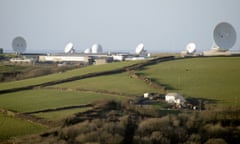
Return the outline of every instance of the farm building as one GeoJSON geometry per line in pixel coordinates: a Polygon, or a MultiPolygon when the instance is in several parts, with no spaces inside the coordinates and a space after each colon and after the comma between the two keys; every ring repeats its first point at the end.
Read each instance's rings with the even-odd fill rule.
{"type": "Polygon", "coordinates": [[[177,93],[168,93],[165,97],[165,101],[169,103],[174,103],[178,105],[183,105],[186,101],[184,98],[184,97],[177,93]]]}

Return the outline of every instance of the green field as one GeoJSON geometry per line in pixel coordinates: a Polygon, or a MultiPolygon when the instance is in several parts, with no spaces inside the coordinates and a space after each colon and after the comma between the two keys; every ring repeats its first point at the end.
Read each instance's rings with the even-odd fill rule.
{"type": "Polygon", "coordinates": [[[0,73],[9,72],[21,72],[27,69],[28,67],[28,66],[14,65],[4,65],[0,64],[0,73]]]}
{"type": "Polygon", "coordinates": [[[88,92],[66,91],[56,90],[30,90],[28,91],[23,91],[14,93],[4,94],[0,95],[0,107],[10,110],[20,112],[31,112],[46,109],[56,108],[61,107],[77,105],[88,104],[98,100],[107,99],[113,99],[117,100],[124,99],[124,97],[111,95],[103,94],[88,92]]]}
{"type": "Polygon", "coordinates": [[[19,88],[20,87],[34,85],[41,84],[47,82],[64,79],[76,76],[78,76],[90,73],[99,72],[110,70],[113,70],[118,68],[122,68],[122,67],[131,65],[137,63],[136,61],[129,61],[127,62],[121,62],[113,63],[102,65],[94,65],[76,69],[67,71],[65,72],[53,74],[45,76],[37,77],[38,78],[33,78],[22,80],[11,82],[6,82],[0,83],[0,90],[15,88],[19,88]]]}
{"type": "Polygon", "coordinates": [[[180,93],[187,97],[192,97],[209,99],[214,100],[220,104],[231,106],[240,106],[240,96],[239,98],[240,90],[239,86],[240,84],[240,57],[215,57],[211,58],[202,58],[186,59],[170,61],[147,67],[140,72],[149,77],[153,79],[160,84],[166,85],[169,91],[179,92],[180,93]]]}
{"type": "Polygon", "coordinates": [[[98,91],[98,90],[103,91],[113,92],[121,94],[129,95],[140,96],[144,94],[142,93],[149,92],[158,92],[161,90],[155,89],[153,88],[143,82],[143,81],[136,78],[130,77],[130,76],[126,71],[125,73],[115,74],[114,75],[102,76],[75,81],[52,86],[53,87],[67,88],[71,88],[75,89],[79,88],[91,90],[98,91]]]}
{"type": "Polygon", "coordinates": [[[11,137],[19,136],[23,135],[36,133],[40,132],[44,130],[46,130],[46,128],[42,126],[37,124],[33,124],[33,123],[27,121],[14,118],[4,115],[0,113],[0,142],[7,139],[11,137]]]}
{"type": "Polygon", "coordinates": [[[76,113],[83,112],[91,109],[91,107],[86,107],[88,108],[77,108],[64,110],[56,111],[49,112],[39,113],[33,114],[34,116],[42,118],[53,121],[56,121],[64,119],[71,116],[76,113]]]}
{"type": "MultiPolygon", "coordinates": [[[[181,59],[160,63],[150,66],[145,67],[141,70],[138,70],[137,73],[142,74],[158,83],[158,84],[166,86],[168,92],[178,92],[186,97],[202,98],[211,100],[220,106],[229,106],[240,107],[240,102],[239,98],[240,90],[240,57],[213,57],[211,58],[201,58],[181,59]]],[[[122,100],[128,98],[122,95],[139,96],[146,92],[160,92],[160,90],[152,88],[143,81],[132,77],[126,72],[122,73],[95,77],[54,85],[47,88],[54,88],[52,89],[36,89],[11,93],[0,94],[0,108],[2,108],[18,112],[31,112],[48,109],[70,106],[88,104],[95,101],[109,99],[122,100]],[[89,90],[87,91],[77,91],[76,89],[89,90]],[[112,93],[120,94],[119,95],[107,94],[105,93],[112,93]]],[[[58,80],[95,72],[100,72],[119,68],[133,64],[138,62],[122,62],[103,65],[85,67],[60,73],[24,80],[12,82],[5,82],[0,84],[0,90],[39,84],[46,82],[58,80]]],[[[43,128],[40,126],[0,114],[0,140],[5,139],[11,136],[22,135],[41,131],[43,128]],[[11,129],[12,127],[16,127],[16,131],[11,129]]],[[[86,111],[88,108],[78,108],[75,109],[33,114],[35,116],[50,120],[59,120],[67,117],[77,112],[86,111]]]]}

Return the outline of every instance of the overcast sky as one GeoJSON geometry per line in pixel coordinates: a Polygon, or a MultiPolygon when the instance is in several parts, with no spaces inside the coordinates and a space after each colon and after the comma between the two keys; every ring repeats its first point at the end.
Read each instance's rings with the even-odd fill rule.
{"type": "MultiPolygon", "coordinates": [[[[145,49],[151,52],[181,52],[189,42],[196,42],[198,52],[209,49],[213,43],[213,30],[216,25],[221,22],[229,22],[234,26],[238,35],[240,35],[240,0],[0,0],[0,46],[6,52],[12,52],[12,48],[11,44],[14,37],[19,36],[23,36],[27,42],[27,48],[26,52],[63,52],[65,46],[68,42],[72,42],[77,52],[80,52],[89,47],[94,43],[98,43],[102,45],[104,51],[112,51],[133,52],[138,43],[144,43],[145,49]]],[[[240,40],[238,37],[237,42],[232,50],[240,50],[240,40]]]]}

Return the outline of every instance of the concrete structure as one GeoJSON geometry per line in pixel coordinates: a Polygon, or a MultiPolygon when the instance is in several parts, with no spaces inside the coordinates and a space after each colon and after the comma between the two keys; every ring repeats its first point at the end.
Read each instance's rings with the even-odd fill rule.
{"type": "Polygon", "coordinates": [[[113,57],[101,57],[97,58],[94,58],[94,64],[98,65],[103,64],[109,63],[113,62],[113,57]]]}
{"type": "Polygon", "coordinates": [[[11,57],[10,62],[15,63],[24,63],[33,64],[37,61],[35,59],[31,58],[12,58],[11,57]]]}
{"type": "Polygon", "coordinates": [[[178,105],[183,105],[186,101],[184,98],[184,97],[177,93],[168,93],[165,97],[165,101],[169,103],[174,103],[178,105]]]}
{"type": "Polygon", "coordinates": [[[229,56],[233,54],[229,51],[220,51],[213,49],[212,49],[208,51],[204,51],[202,55],[205,56],[229,56]]]}

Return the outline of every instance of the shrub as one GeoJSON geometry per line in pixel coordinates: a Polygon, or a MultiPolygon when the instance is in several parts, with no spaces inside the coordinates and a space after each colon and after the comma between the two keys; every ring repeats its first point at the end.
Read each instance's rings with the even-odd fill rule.
{"type": "Polygon", "coordinates": [[[191,134],[186,142],[186,144],[201,144],[201,136],[198,134],[191,134]]]}
{"type": "Polygon", "coordinates": [[[218,138],[213,138],[208,140],[203,144],[227,144],[227,143],[224,139],[218,138]]]}
{"type": "Polygon", "coordinates": [[[220,123],[216,123],[218,124],[208,124],[204,126],[205,132],[206,130],[206,134],[208,137],[215,138],[219,138],[224,137],[227,131],[227,129],[223,127],[222,127],[220,123]]]}

